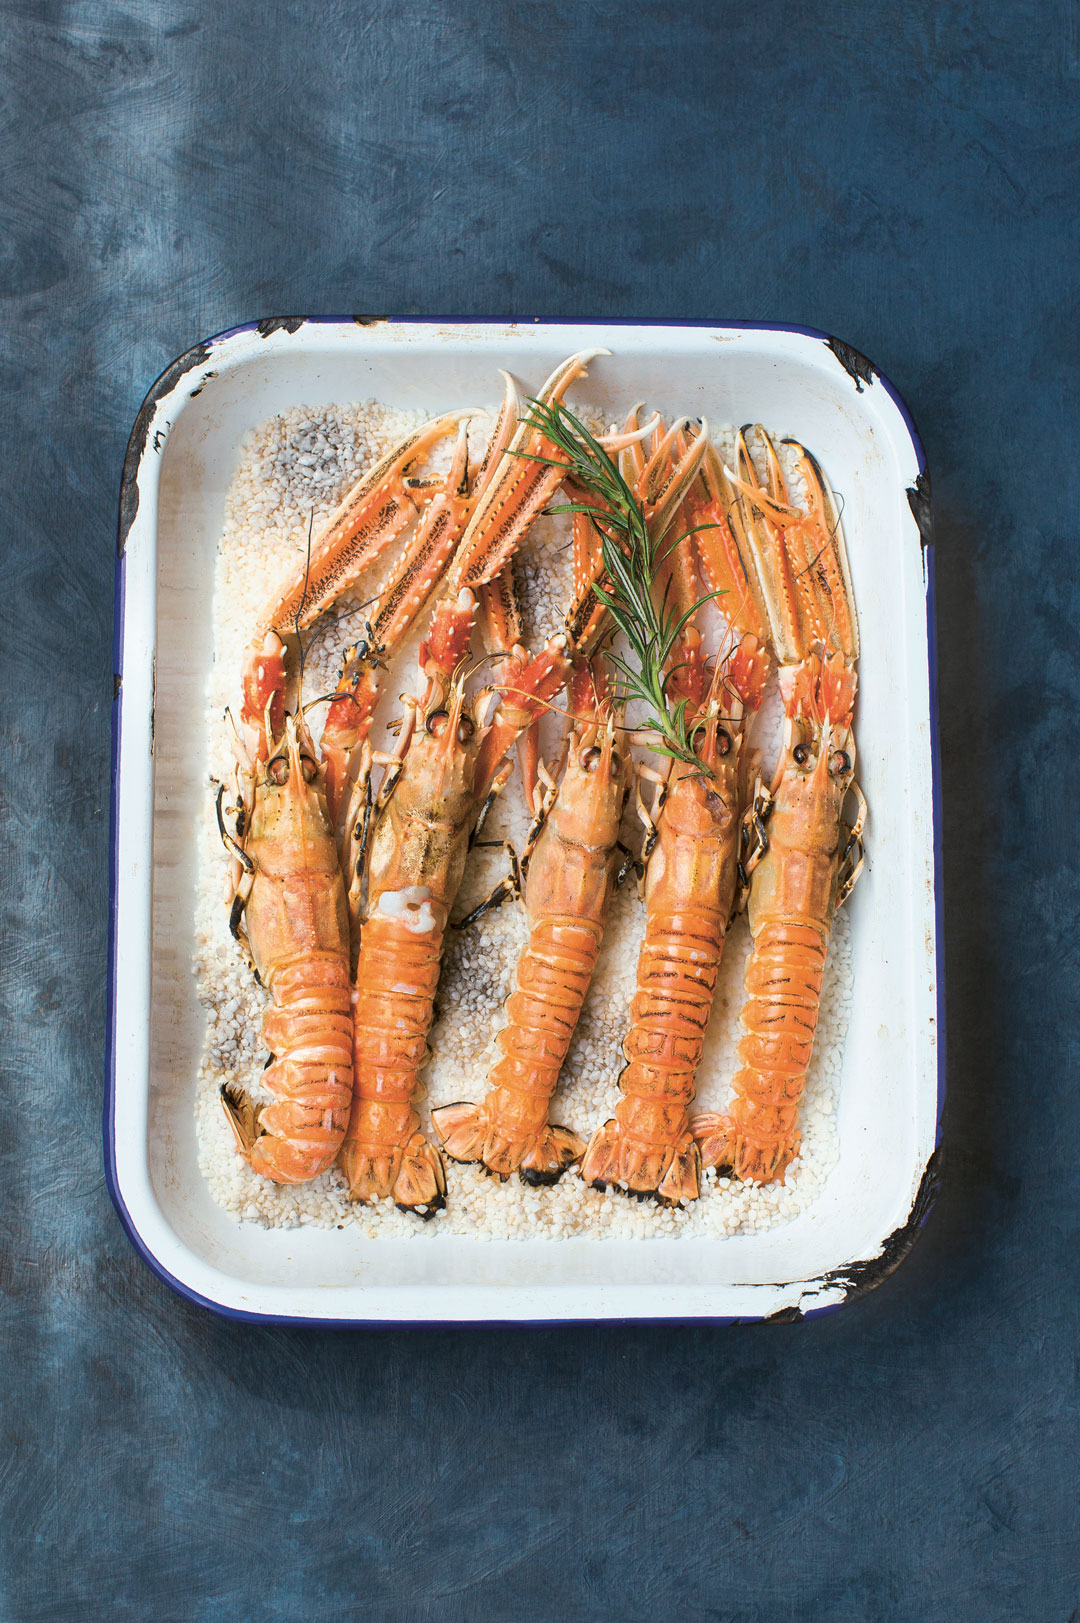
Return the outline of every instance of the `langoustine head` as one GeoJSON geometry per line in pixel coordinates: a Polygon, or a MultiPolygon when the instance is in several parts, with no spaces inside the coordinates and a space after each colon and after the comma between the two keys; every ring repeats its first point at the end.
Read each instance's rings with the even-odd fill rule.
{"type": "Polygon", "coordinates": [[[609,699],[603,699],[593,715],[576,718],[568,740],[566,758],[559,793],[557,814],[560,830],[564,837],[585,845],[614,845],[629,791],[633,771],[628,738],[619,723],[619,712],[609,699]]]}
{"type": "Polygon", "coordinates": [[[423,700],[415,701],[410,736],[404,754],[404,768],[393,792],[399,811],[426,808],[431,816],[459,823],[465,819],[476,798],[476,762],[488,730],[488,717],[495,698],[490,689],[483,689],[471,699],[466,689],[467,669],[462,664],[447,686],[433,682],[423,700]]]}
{"type": "Polygon", "coordinates": [[[266,760],[256,759],[253,764],[254,789],[251,826],[251,843],[279,835],[294,839],[299,837],[305,824],[314,819],[321,833],[326,827],[325,770],[302,715],[285,714],[281,735],[274,740],[266,760]]]}
{"type": "Polygon", "coordinates": [[[785,724],[775,783],[786,782],[788,800],[804,798],[825,850],[835,844],[839,814],[854,778],[856,754],[852,717],[857,682],[855,672],[840,655],[810,654],[799,666],[782,668],[780,678],[785,704],[785,724]]]}

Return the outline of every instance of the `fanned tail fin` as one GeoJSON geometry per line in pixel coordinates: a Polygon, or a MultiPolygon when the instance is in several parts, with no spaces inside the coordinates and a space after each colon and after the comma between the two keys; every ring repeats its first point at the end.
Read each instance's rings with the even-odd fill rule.
{"type": "Polygon", "coordinates": [[[471,1163],[481,1159],[488,1124],[486,1112],[481,1105],[468,1102],[456,1102],[432,1110],[432,1123],[441,1140],[446,1154],[453,1160],[464,1163],[471,1163]]]}
{"type": "Polygon", "coordinates": [[[496,1176],[505,1182],[515,1170],[524,1182],[533,1185],[553,1184],[584,1153],[585,1143],[569,1129],[549,1123],[536,1133],[513,1134],[493,1122],[485,1105],[461,1102],[440,1107],[432,1112],[432,1119],[448,1157],[464,1163],[481,1162],[496,1176]]]}
{"type": "Polygon", "coordinates": [[[627,1135],[616,1118],[612,1118],[593,1133],[580,1168],[583,1180],[597,1188],[617,1187],[634,1196],[653,1195],[662,1202],[672,1204],[695,1200],[700,1192],[700,1158],[696,1144],[689,1133],[683,1134],[675,1145],[654,1145],[627,1135]]]}
{"type": "Polygon", "coordinates": [[[391,1197],[401,1209],[410,1211],[427,1220],[445,1205],[446,1183],[441,1156],[418,1131],[403,1148],[386,1149],[365,1147],[355,1141],[347,1141],[338,1160],[348,1181],[350,1199],[364,1204],[391,1197]]]}
{"type": "Polygon", "coordinates": [[[799,1153],[802,1137],[797,1131],[783,1136],[758,1140],[750,1137],[731,1116],[713,1112],[700,1114],[692,1121],[691,1126],[700,1154],[702,1165],[730,1171],[740,1181],[761,1184],[775,1182],[784,1183],[786,1170],[799,1153]]]}

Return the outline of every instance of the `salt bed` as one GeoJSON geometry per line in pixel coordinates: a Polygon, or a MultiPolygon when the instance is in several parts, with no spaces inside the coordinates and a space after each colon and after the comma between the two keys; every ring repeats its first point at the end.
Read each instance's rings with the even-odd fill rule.
{"type": "MultiPolygon", "coordinates": [[[[259,1081],[267,1053],[259,1032],[266,997],[229,930],[223,896],[227,863],[217,832],[213,793],[208,791],[200,828],[194,971],[207,1025],[194,1099],[200,1164],[215,1201],[238,1218],[271,1227],[359,1225],[365,1235],[432,1240],[447,1232],[476,1238],[726,1236],[787,1223],[816,1199],[836,1161],[838,1087],[854,977],[846,914],[836,918],[824,980],[818,1034],[801,1112],[802,1149],[783,1184],[760,1188],[706,1172],[699,1200],[676,1209],[587,1188],[572,1168],[555,1187],[530,1188],[514,1177],[504,1185],[478,1167],[448,1163],[447,1207],[426,1223],[385,1201],[374,1207],[349,1204],[342,1176],[334,1170],[303,1186],[282,1188],[254,1174],[237,1153],[219,1101],[222,1083],[244,1088],[256,1099],[268,1098],[259,1081]]],[[[205,724],[212,779],[228,781],[232,761],[223,711],[235,703],[243,652],[273,579],[301,564],[311,521],[317,529],[366,467],[423,417],[370,402],[313,409],[297,407],[260,425],[245,440],[229,491],[215,583],[214,659],[208,682],[205,724]]],[[[449,930],[420,1116],[430,1136],[430,1107],[484,1094],[502,1009],[526,935],[523,909],[512,901],[465,932],[449,930]]],[[[644,915],[632,882],[613,898],[601,955],[552,1108],[552,1119],[587,1135],[613,1113],[644,915]]],[[[728,936],[698,1088],[699,1108],[724,1108],[735,1072],[743,973],[751,941],[746,920],[739,918],[728,936]]],[[[537,521],[518,560],[527,644],[535,648],[559,624],[570,591],[564,517],[537,521]]],[[[362,630],[365,611],[346,604],[316,627],[305,651],[305,699],[333,690],[341,649],[362,630]]],[[[471,857],[456,917],[485,895],[506,869],[502,853],[477,849],[471,857]]],[[[521,842],[527,816],[516,773],[488,821],[486,837],[521,842]]],[[[415,685],[416,636],[385,673],[379,724],[393,717],[398,693],[415,685]]],[[[774,686],[759,714],[753,742],[774,750],[780,713],[774,686]]],[[[384,563],[357,587],[356,604],[370,596],[384,563]]],[[[559,717],[545,722],[548,759],[557,744],[559,717]]],[[[478,455],[491,424],[479,418],[471,429],[478,455]]]]}

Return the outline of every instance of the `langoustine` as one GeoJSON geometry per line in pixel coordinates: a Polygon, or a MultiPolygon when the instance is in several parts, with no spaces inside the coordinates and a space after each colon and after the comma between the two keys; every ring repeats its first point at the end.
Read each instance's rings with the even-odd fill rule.
{"type": "Polygon", "coordinates": [[[747,532],[769,613],[772,639],[778,655],[785,717],[781,752],[771,787],[757,796],[748,909],[754,948],[746,970],[739,1069],[733,1081],[734,1099],[728,1112],[701,1114],[692,1124],[704,1165],[730,1169],[740,1179],[761,1184],[783,1178],[800,1147],[798,1113],[813,1046],[832,920],[862,872],[865,801],[854,782],[855,748],[852,723],[860,636],[836,502],[811,454],[790,440],[808,509],[794,507],[773,443],[760,427],[756,431],[765,455],[766,478],[760,479],[741,436],[738,490],[754,511],[747,532]],[[854,825],[843,822],[844,802],[853,789],[860,807],[854,825]]]}

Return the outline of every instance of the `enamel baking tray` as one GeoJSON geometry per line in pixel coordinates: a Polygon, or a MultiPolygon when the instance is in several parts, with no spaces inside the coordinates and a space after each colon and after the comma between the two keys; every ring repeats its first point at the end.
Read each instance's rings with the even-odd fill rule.
{"type": "Polygon", "coordinates": [[[111,839],[111,950],[104,1134],[108,1184],[127,1232],[153,1270],[183,1295],[234,1318],[333,1325],[791,1318],[833,1306],[880,1281],[905,1255],[934,1198],[943,1062],[939,983],[932,539],[929,494],[920,445],[902,400],[866,359],[848,346],[806,329],[687,324],[552,324],[347,319],[265,321],[211,338],[176,361],[150,390],[133,430],[123,477],[116,596],[111,839]],[[197,740],[211,635],[211,590],[227,486],[245,433],[287,407],[371,398],[431,411],[498,397],[498,366],[535,388],[568,353],[597,345],[613,352],[591,364],[587,396],[616,420],[639,398],[665,413],[705,414],[715,425],[760,421],[811,446],[844,500],[844,521],[862,633],[858,719],[859,775],[869,801],[868,870],[850,901],[856,997],[844,1053],[839,1120],[840,1157],[818,1200],[785,1227],[724,1239],[482,1241],[456,1236],[380,1241],[346,1230],[263,1230],[216,1207],[197,1167],[193,1096],[203,1022],[191,970],[196,812],[209,787],[197,740]]]}

